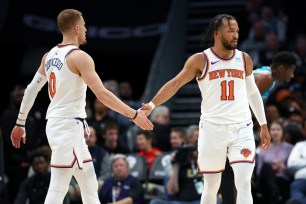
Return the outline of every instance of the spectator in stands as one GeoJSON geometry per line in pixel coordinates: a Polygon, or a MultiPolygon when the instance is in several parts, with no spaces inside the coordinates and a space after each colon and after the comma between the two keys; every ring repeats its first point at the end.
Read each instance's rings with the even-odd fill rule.
{"type": "Polygon", "coordinates": [[[266,28],[263,22],[259,19],[252,23],[252,26],[249,32],[249,34],[248,38],[242,41],[240,46],[239,46],[241,51],[242,50],[248,53],[252,57],[254,66],[255,67],[259,66],[260,62],[259,59],[260,61],[259,53],[264,50],[266,49],[266,42],[265,37],[267,33],[266,30],[266,28]]]}
{"type": "Polygon", "coordinates": [[[280,88],[282,89],[278,89],[275,96],[275,103],[278,107],[280,114],[282,117],[287,118],[289,115],[289,110],[291,106],[294,101],[291,92],[286,88],[280,88]]]}
{"type": "Polygon", "coordinates": [[[172,160],[173,170],[171,175],[169,179],[166,184],[166,193],[170,196],[171,200],[165,200],[169,198],[167,196],[166,199],[152,199],[149,204],[200,204],[201,196],[204,187],[203,180],[203,175],[197,173],[196,166],[196,162],[197,154],[196,147],[192,148],[186,147],[187,148],[181,147],[177,152],[173,154],[172,160]]]}
{"type": "Polygon", "coordinates": [[[306,203],[306,153],[305,148],[306,150],[306,141],[304,140],[305,141],[298,142],[293,148],[289,156],[287,165],[289,170],[294,173],[294,179],[290,186],[290,203],[294,201],[297,203],[303,204],[306,203]]]}
{"type": "Polygon", "coordinates": [[[284,140],[284,132],[282,124],[274,120],[270,125],[269,129],[272,141],[270,148],[266,151],[259,151],[258,156],[256,169],[257,181],[257,187],[263,196],[262,203],[270,204],[276,202],[285,202],[289,197],[289,188],[291,180],[291,174],[287,168],[287,161],[290,153],[293,147],[293,145],[289,143],[284,140]]]}
{"type": "Polygon", "coordinates": [[[112,157],[111,162],[112,176],[105,181],[99,192],[99,196],[101,204],[114,203],[139,204],[144,204],[144,194],[145,192],[140,181],[129,173],[129,165],[125,155],[121,154],[117,154],[112,157]]]}
{"type": "Polygon", "coordinates": [[[89,126],[90,135],[87,135],[86,130],[85,133],[85,137],[86,143],[88,146],[89,151],[92,157],[93,162],[96,174],[96,175],[98,179],[99,187],[104,181],[104,180],[110,176],[110,167],[109,169],[110,163],[110,159],[108,154],[107,151],[97,144],[97,138],[95,130],[92,126],[89,126]]]}
{"type": "Polygon", "coordinates": [[[294,145],[298,142],[304,140],[305,140],[306,136],[305,132],[303,128],[303,118],[301,112],[298,110],[293,108],[289,108],[289,114],[287,119],[284,124],[285,133],[286,137],[285,136],[286,141],[294,145]]]}
{"type": "MultiPolygon", "coordinates": [[[[141,103],[140,101],[136,101],[132,99],[133,90],[131,84],[127,81],[123,81],[119,83],[119,87],[118,91],[119,97],[122,101],[131,107],[135,109],[139,109],[141,107],[141,103]]],[[[113,112],[112,115],[113,117],[116,121],[120,128],[119,135],[119,139],[122,144],[126,144],[128,142],[127,133],[130,127],[134,124],[130,122],[129,118],[126,117],[121,114],[116,113],[118,112],[113,112]]]]}
{"type": "Polygon", "coordinates": [[[297,58],[297,67],[296,72],[300,74],[299,75],[303,76],[303,77],[305,81],[306,73],[306,35],[302,33],[301,33],[296,36],[294,49],[292,49],[294,53],[297,58]]]}
{"type": "Polygon", "coordinates": [[[148,173],[156,157],[162,153],[159,149],[155,147],[153,139],[154,139],[154,133],[151,131],[140,130],[137,134],[136,138],[136,142],[139,150],[137,153],[138,154],[145,157],[147,159],[148,169],[148,173]]]}
{"type": "Polygon", "coordinates": [[[245,9],[247,13],[247,19],[248,23],[251,23],[255,21],[256,20],[260,19],[260,9],[262,5],[262,0],[247,0],[245,5],[245,9]]]}
{"type": "Polygon", "coordinates": [[[138,150],[137,144],[136,143],[136,139],[137,133],[140,129],[141,130],[137,125],[133,124],[132,124],[129,129],[128,129],[126,134],[127,138],[127,146],[131,152],[137,152],[138,150]]]}
{"type": "Polygon", "coordinates": [[[293,123],[298,124],[299,128],[302,129],[303,117],[300,106],[298,109],[297,109],[293,107],[290,107],[289,110],[288,123],[293,123]]]}
{"type": "Polygon", "coordinates": [[[272,33],[268,33],[266,37],[266,45],[267,45],[266,49],[260,51],[259,54],[259,65],[263,66],[268,64],[271,63],[272,59],[275,54],[283,49],[281,44],[280,43],[278,36],[274,33],[270,32],[272,33]]]}
{"type": "Polygon", "coordinates": [[[199,133],[199,126],[197,125],[190,125],[187,127],[186,134],[186,143],[188,144],[192,144],[196,145],[197,141],[198,141],[199,133]]]}
{"type": "Polygon", "coordinates": [[[124,102],[131,107],[135,109],[137,109],[141,107],[141,101],[133,99],[133,89],[131,83],[127,81],[123,81],[119,83],[119,98],[124,102]]]}
{"type": "Polygon", "coordinates": [[[267,105],[266,105],[265,109],[267,121],[269,124],[274,121],[277,121],[282,122],[283,120],[281,116],[280,115],[278,108],[275,104],[269,104],[267,105]]]}
{"type": "Polygon", "coordinates": [[[108,153],[111,157],[111,155],[120,153],[125,154],[130,153],[130,151],[127,146],[122,145],[119,141],[119,126],[114,122],[109,122],[107,123],[106,123],[102,133],[104,141],[104,142],[102,145],[102,146],[108,153]]]}
{"type": "Polygon", "coordinates": [[[184,128],[179,127],[175,127],[171,129],[170,136],[171,151],[169,152],[172,152],[176,150],[176,149],[181,147],[185,142],[186,138],[186,132],[184,128]]]}
{"type": "MultiPolygon", "coordinates": [[[[162,151],[162,152],[166,152],[171,150],[170,137],[171,126],[170,121],[170,110],[167,106],[163,105],[159,106],[151,113],[150,118],[154,126],[153,133],[154,131],[154,138],[156,145],[156,147],[162,151]]],[[[132,125],[127,132],[127,142],[128,146],[131,151],[137,151],[136,138],[137,132],[142,129],[140,129],[137,125],[132,125]]]]}
{"type": "MultiPolygon", "coordinates": [[[[13,202],[16,195],[17,195],[19,187],[22,181],[27,178],[28,171],[29,167],[28,158],[27,156],[30,151],[29,146],[22,146],[19,148],[14,148],[11,144],[10,134],[16,122],[16,118],[19,112],[19,108],[24,94],[25,88],[22,84],[16,84],[10,94],[10,102],[8,106],[4,111],[1,117],[1,127],[3,139],[4,155],[5,160],[4,161],[4,171],[7,176],[9,180],[8,187],[9,198],[10,202],[13,202]]],[[[27,134],[33,134],[33,130],[34,128],[32,120],[29,120],[26,125],[27,130],[27,134]]],[[[31,135],[30,139],[34,135],[31,135]]]]}
{"type": "Polygon", "coordinates": [[[104,83],[105,88],[106,88],[110,91],[115,95],[118,97],[119,97],[119,84],[117,80],[113,79],[108,79],[110,80],[105,80],[104,83]]]}
{"type": "Polygon", "coordinates": [[[170,120],[170,111],[168,107],[164,105],[162,105],[155,108],[150,115],[151,120],[154,125],[154,127],[153,131],[155,136],[156,146],[159,149],[164,152],[168,151],[171,149],[170,140],[170,133],[171,129],[170,120]]]}
{"type": "MultiPolygon", "coordinates": [[[[304,118],[306,115],[306,84],[304,80],[298,79],[301,76],[297,76],[297,78],[295,74],[294,80],[289,84],[289,90],[292,94],[292,98],[293,98],[296,104],[292,104],[293,108],[298,109],[301,113],[304,118]]],[[[299,73],[298,75],[300,75],[299,73]]]]}
{"type": "Polygon", "coordinates": [[[104,127],[107,122],[115,122],[115,119],[111,117],[109,112],[110,110],[109,108],[102,103],[99,99],[95,98],[94,100],[93,109],[93,117],[89,118],[88,120],[88,124],[93,127],[95,128],[97,136],[97,142],[98,144],[102,144],[103,142],[102,134],[104,127]]]}
{"type": "MultiPolygon", "coordinates": [[[[171,154],[173,158],[174,156],[174,155],[180,147],[181,148],[185,143],[186,145],[186,132],[184,128],[179,127],[175,127],[171,129],[170,136],[171,149],[169,152],[169,154],[171,154]]],[[[170,200],[173,196],[173,199],[175,196],[168,195],[167,188],[168,187],[166,187],[170,177],[172,175],[173,171],[173,164],[170,162],[166,162],[164,165],[165,176],[163,182],[165,187],[164,192],[165,190],[165,196],[166,200],[170,200]]]]}
{"type": "MultiPolygon", "coordinates": [[[[26,204],[28,200],[29,204],[40,204],[44,203],[47,193],[49,186],[51,175],[50,171],[49,170],[49,162],[48,158],[45,154],[41,153],[38,152],[31,156],[30,163],[34,171],[34,175],[30,176],[32,177],[27,178],[22,182],[20,186],[19,191],[14,201],[14,204],[26,204]]],[[[67,197],[64,202],[65,204],[67,201],[67,197]]]]}
{"type": "Polygon", "coordinates": [[[281,44],[284,44],[286,40],[287,28],[287,22],[284,20],[287,18],[283,18],[281,19],[275,16],[273,9],[269,6],[263,6],[261,9],[261,17],[267,29],[267,33],[274,33],[277,37],[281,44]]]}

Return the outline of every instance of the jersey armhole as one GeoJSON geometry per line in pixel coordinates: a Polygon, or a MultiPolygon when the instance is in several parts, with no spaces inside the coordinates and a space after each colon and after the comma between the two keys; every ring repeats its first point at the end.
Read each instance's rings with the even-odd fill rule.
{"type": "Polygon", "coordinates": [[[245,53],[242,51],[241,50],[242,56],[244,66],[245,76],[247,72],[246,68],[247,70],[246,65],[245,53]]]}
{"type": "Polygon", "coordinates": [[[209,67],[209,60],[205,52],[203,51],[202,53],[204,57],[206,60],[205,67],[203,69],[202,73],[200,77],[196,77],[196,78],[198,81],[204,79],[208,71],[209,67]]]}
{"type": "Polygon", "coordinates": [[[70,72],[74,74],[81,75],[79,73],[75,73],[68,65],[67,60],[68,55],[74,51],[77,50],[81,50],[78,48],[74,48],[70,50],[69,50],[65,56],[64,61],[66,62],[64,62],[70,71],[70,72]]]}

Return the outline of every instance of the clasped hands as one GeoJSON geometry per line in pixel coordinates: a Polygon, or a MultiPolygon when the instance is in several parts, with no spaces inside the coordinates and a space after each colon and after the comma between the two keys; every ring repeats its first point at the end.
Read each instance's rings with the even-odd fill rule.
{"type": "Polygon", "coordinates": [[[136,118],[131,122],[133,122],[138,126],[144,130],[153,130],[154,124],[153,126],[152,122],[146,117],[149,116],[153,109],[152,108],[148,103],[142,103],[142,107],[137,110],[138,114],[136,118]]]}

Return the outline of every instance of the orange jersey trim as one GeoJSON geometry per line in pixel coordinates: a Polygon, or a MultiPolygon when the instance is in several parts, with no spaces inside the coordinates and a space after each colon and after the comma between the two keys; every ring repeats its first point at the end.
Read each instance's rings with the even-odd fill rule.
{"type": "MultiPolygon", "coordinates": [[[[78,162],[77,157],[74,151],[74,148],[73,150],[74,158],[71,164],[69,165],[60,165],[50,164],[50,167],[59,168],[71,168],[73,167],[75,162],[77,161],[77,162],[79,169],[83,170],[82,169],[84,168],[81,168],[78,162]]],[[[92,158],[88,158],[90,159],[83,160],[83,163],[91,162],[92,160],[92,158]]]]}
{"type": "Polygon", "coordinates": [[[246,53],[242,52],[243,57],[242,58],[244,65],[245,74],[246,72],[247,74],[246,69],[247,71],[246,65],[245,54],[246,53]]]}
{"type": "Polygon", "coordinates": [[[199,165],[197,160],[198,173],[219,173],[224,171],[226,169],[224,168],[220,170],[210,170],[212,171],[201,170],[199,165]]]}
{"type": "Polygon", "coordinates": [[[204,169],[203,171],[201,170],[198,171],[198,173],[204,173],[205,174],[206,173],[207,174],[220,173],[224,171],[225,169],[226,168],[219,170],[205,171],[204,169]]]}
{"type": "Polygon", "coordinates": [[[203,76],[197,79],[199,81],[203,80],[207,75],[210,65],[210,61],[206,54],[206,53],[203,52],[203,54],[206,59],[206,66],[204,71],[203,69],[204,73],[203,76]]]}
{"type": "Polygon", "coordinates": [[[90,159],[83,160],[83,163],[91,162],[93,160],[91,159],[90,159]]]}
{"type": "Polygon", "coordinates": [[[72,168],[73,167],[76,160],[77,160],[75,156],[71,164],[69,165],[60,165],[50,164],[50,167],[59,168],[72,168]]]}

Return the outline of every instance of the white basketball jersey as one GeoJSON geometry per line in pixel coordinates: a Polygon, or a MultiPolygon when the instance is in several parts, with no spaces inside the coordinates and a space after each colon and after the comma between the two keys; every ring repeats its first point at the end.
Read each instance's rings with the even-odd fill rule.
{"type": "Polygon", "coordinates": [[[78,117],[82,118],[86,118],[85,106],[86,104],[86,96],[87,86],[83,80],[80,75],[73,73],[68,67],[66,60],[67,55],[74,50],[79,49],[79,48],[73,45],[57,45],[49,51],[46,57],[45,62],[45,70],[48,81],[48,90],[50,101],[51,101],[48,108],[46,118],[54,117],[67,118],[74,118],[78,117]]]}
{"type": "Polygon", "coordinates": [[[245,84],[246,69],[245,58],[242,52],[236,49],[233,53],[233,56],[227,59],[220,58],[211,48],[207,48],[203,53],[207,61],[206,66],[200,78],[197,78],[197,80],[202,97],[201,110],[201,119],[217,124],[232,124],[246,121],[252,118],[247,97],[246,82],[245,84]]]}

